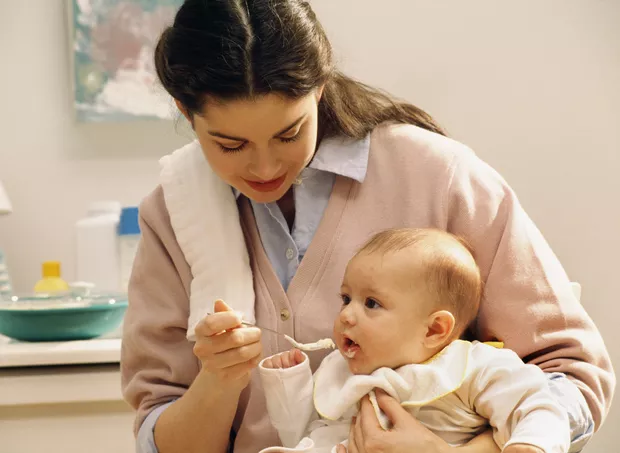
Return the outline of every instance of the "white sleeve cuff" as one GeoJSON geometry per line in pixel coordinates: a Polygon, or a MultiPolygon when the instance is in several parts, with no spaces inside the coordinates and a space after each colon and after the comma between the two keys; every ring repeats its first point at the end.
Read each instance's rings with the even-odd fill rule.
{"type": "Polygon", "coordinates": [[[143,422],[139,429],[136,440],[136,453],[159,453],[154,439],[154,429],[159,416],[172,404],[177,400],[174,400],[156,407],[150,412],[143,422]]]}

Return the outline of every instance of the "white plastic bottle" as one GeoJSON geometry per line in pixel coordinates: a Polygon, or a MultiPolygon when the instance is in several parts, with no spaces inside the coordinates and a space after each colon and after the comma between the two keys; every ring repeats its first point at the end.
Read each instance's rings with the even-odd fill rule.
{"type": "Polygon", "coordinates": [[[8,296],[12,293],[11,281],[9,276],[8,269],[4,253],[0,248],[0,299],[2,299],[2,296],[8,296]]]}
{"type": "Polygon", "coordinates": [[[114,201],[93,202],[89,207],[87,217],[78,221],[76,225],[76,236],[77,252],[76,269],[77,280],[94,284],[96,292],[119,291],[120,268],[119,261],[119,248],[117,232],[121,210],[121,203],[114,201]]]}
{"type": "Polygon", "coordinates": [[[126,207],[122,209],[120,221],[118,229],[118,235],[120,255],[120,277],[121,291],[127,292],[134,261],[140,239],[140,230],[138,220],[138,207],[126,207]]]}

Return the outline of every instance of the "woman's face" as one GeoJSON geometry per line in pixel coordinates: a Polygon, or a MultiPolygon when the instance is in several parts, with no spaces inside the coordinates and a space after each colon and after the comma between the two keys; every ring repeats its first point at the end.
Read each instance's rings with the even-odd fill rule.
{"type": "Polygon", "coordinates": [[[228,101],[224,102],[208,99],[203,114],[193,116],[190,120],[206,157],[212,168],[219,177],[252,200],[263,203],[279,200],[289,189],[302,170],[310,161],[315,151],[317,136],[317,109],[320,93],[314,92],[304,97],[292,100],[275,94],[270,94],[254,99],[228,101]]]}

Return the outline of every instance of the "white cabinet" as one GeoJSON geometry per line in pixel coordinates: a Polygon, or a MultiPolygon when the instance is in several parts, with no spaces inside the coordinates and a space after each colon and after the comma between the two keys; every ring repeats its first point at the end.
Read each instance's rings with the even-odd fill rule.
{"type": "Polygon", "coordinates": [[[135,451],[132,429],[134,412],[123,400],[120,390],[120,374],[118,360],[120,345],[118,340],[115,354],[110,348],[88,342],[82,347],[74,342],[70,346],[73,352],[63,358],[58,352],[67,346],[63,344],[32,345],[37,354],[30,354],[30,360],[37,366],[15,365],[20,358],[23,363],[29,352],[23,350],[24,344],[0,346],[0,362],[4,368],[0,368],[0,453],[111,453],[131,453],[135,451]],[[49,361],[56,363],[66,361],[72,365],[53,365],[41,366],[40,362],[45,361],[42,346],[55,351],[48,354],[49,361]],[[78,364],[84,360],[88,362],[103,360],[109,363],[78,364]],[[88,359],[83,359],[86,349],[91,349],[88,359]],[[17,348],[22,348],[21,355],[12,354],[17,348]],[[91,351],[100,348],[99,352],[91,351]]]}

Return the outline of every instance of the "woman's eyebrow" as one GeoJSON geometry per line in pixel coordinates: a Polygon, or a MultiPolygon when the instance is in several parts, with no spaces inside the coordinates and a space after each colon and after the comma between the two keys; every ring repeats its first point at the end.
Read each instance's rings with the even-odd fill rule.
{"type": "Polygon", "coordinates": [[[291,124],[285,128],[275,134],[274,137],[276,137],[284,134],[289,131],[301,122],[306,118],[306,114],[304,114],[296,120],[291,124]]]}
{"type": "MultiPolygon", "coordinates": [[[[213,136],[234,141],[244,142],[248,142],[249,140],[245,138],[232,136],[215,131],[208,131],[209,134],[213,136]]],[[[307,114],[304,114],[288,126],[276,133],[274,136],[275,137],[282,135],[289,131],[294,127],[304,120],[307,114]]]]}

